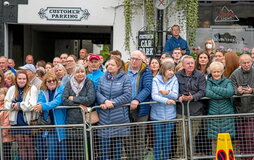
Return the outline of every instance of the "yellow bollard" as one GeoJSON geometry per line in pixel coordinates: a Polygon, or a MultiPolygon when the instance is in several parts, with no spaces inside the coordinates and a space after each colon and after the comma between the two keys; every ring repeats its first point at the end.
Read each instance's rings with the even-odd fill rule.
{"type": "Polygon", "coordinates": [[[220,133],[218,134],[217,143],[216,156],[216,160],[235,160],[232,144],[231,140],[230,135],[229,133],[220,133]]]}

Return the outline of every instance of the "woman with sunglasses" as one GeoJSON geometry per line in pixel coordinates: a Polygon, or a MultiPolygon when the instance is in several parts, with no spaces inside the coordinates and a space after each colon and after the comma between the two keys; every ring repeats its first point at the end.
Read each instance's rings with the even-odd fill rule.
{"type": "MultiPolygon", "coordinates": [[[[41,115],[46,124],[51,125],[63,125],[65,124],[66,114],[66,109],[55,109],[55,107],[63,105],[62,104],[62,96],[64,88],[60,83],[57,78],[57,77],[54,73],[50,72],[48,72],[45,76],[41,86],[41,89],[37,104],[34,107],[34,111],[39,112],[41,112],[41,115]]],[[[43,145],[43,142],[47,142],[47,159],[49,160],[53,160],[57,159],[57,157],[62,160],[68,159],[67,158],[67,151],[65,141],[64,141],[66,137],[65,132],[65,128],[59,127],[55,128],[53,128],[47,129],[42,132],[42,145],[43,145]]],[[[41,152],[40,150],[41,156],[45,154],[45,152],[43,152],[43,146],[41,146],[40,147],[38,147],[42,149],[41,152]]]]}

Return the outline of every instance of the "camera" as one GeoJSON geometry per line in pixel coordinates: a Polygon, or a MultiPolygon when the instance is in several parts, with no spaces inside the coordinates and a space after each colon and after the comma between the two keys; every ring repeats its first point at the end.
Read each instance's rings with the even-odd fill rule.
{"type": "Polygon", "coordinates": [[[7,7],[11,4],[7,1],[4,1],[3,4],[6,8],[7,7]]]}

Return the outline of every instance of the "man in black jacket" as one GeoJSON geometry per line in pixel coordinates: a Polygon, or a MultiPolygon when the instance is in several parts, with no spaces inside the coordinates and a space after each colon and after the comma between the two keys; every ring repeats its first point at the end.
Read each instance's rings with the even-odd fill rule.
{"type": "MultiPolygon", "coordinates": [[[[178,97],[179,102],[185,103],[184,104],[184,109],[182,109],[182,106],[178,104],[177,107],[177,118],[185,118],[190,115],[193,116],[198,116],[203,114],[203,104],[199,99],[205,96],[206,79],[203,73],[195,68],[195,63],[194,59],[190,56],[185,56],[182,61],[183,65],[183,70],[178,71],[176,74],[179,84],[179,99],[178,97]],[[187,102],[190,101],[189,112],[188,114],[187,112],[187,102]]],[[[177,151],[176,153],[179,158],[183,155],[183,144],[182,127],[180,126],[178,127],[177,128],[177,134],[179,138],[180,143],[178,143],[177,151]]],[[[201,122],[200,120],[194,120],[196,121],[192,121],[192,136],[193,140],[192,143],[193,149],[195,146],[195,138],[198,134],[201,122]]],[[[187,133],[186,136],[186,140],[188,143],[189,139],[188,128],[186,128],[187,133]]]]}

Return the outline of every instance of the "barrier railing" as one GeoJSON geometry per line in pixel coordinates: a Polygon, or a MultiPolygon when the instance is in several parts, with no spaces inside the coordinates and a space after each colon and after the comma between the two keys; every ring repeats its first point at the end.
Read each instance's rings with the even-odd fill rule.
{"type": "MultiPolygon", "coordinates": [[[[228,114],[214,115],[210,115],[190,116],[189,107],[190,109],[190,102],[187,103],[188,115],[188,123],[190,131],[197,129],[192,125],[198,121],[202,123],[198,130],[202,132],[196,137],[190,132],[189,136],[190,142],[190,159],[215,159],[216,147],[217,137],[216,133],[221,133],[223,132],[230,133],[233,145],[234,152],[236,158],[242,158],[253,159],[254,155],[254,113],[242,113],[228,114]],[[195,137],[196,138],[195,143],[194,141],[195,137]]],[[[235,95],[229,98],[234,98],[254,97],[254,94],[246,94],[241,96],[235,95]]],[[[200,99],[203,100],[211,100],[207,96],[200,99]]]]}
{"type": "MultiPolygon", "coordinates": [[[[43,158],[54,159],[56,153],[64,159],[72,157],[79,159],[102,159],[106,158],[113,159],[126,159],[130,158],[143,159],[154,159],[154,157],[163,156],[169,159],[175,158],[178,159],[202,159],[214,159],[215,155],[212,143],[213,139],[208,136],[208,128],[214,121],[220,124],[230,124],[234,122],[235,129],[232,139],[236,157],[254,157],[254,151],[250,150],[254,147],[254,142],[246,143],[242,143],[242,140],[249,141],[252,135],[254,138],[254,113],[237,114],[215,115],[189,116],[188,110],[188,116],[180,118],[164,121],[154,121],[118,124],[106,125],[94,125],[85,123],[81,124],[59,125],[48,125],[44,126],[40,125],[28,126],[14,126],[6,127],[0,126],[0,145],[1,159],[6,159],[6,146],[4,147],[2,132],[9,129],[16,138],[10,145],[10,152],[7,158],[14,159],[26,153],[20,153],[22,142],[19,142],[20,138],[25,138],[25,144],[27,148],[33,148],[34,154],[26,154],[32,159],[38,159],[43,158]],[[194,144],[192,131],[196,129],[203,131],[196,137],[194,144]],[[56,130],[65,128],[65,140],[63,135],[58,134],[56,130]],[[80,143],[75,143],[69,139],[71,137],[81,139],[80,143]],[[25,132],[31,132],[30,137],[25,136],[21,137],[15,136],[19,134],[28,134],[25,132]],[[201,125],[197,129],[193,125],[197,121],[202,121],[201,125]],[[243,137],[247,130],[249,132],[248,137],[243,137]],[[189,145],[187,148],[187,135],[189,138],[189,145]],[[253,128],[246,128],[246,123],[253,128]],[[126,132],[122,135],[118,130],[126,132]],[[190,132],[186,135],[186,128],[190,132]],[[73,155],[72,152],[78,153],[78,155],[73,155]],[[63,144],[55,144],[58,142],[63,142],[63,144]],[[39,135],[32,131],[40,132],[39,135]],[[58,140],[62,136],[64,140],[58,140]],[[183,148],[180,151],[176,148],[183,148]],[[49,152],[48,148],[50,151],[53,147],[53,151],[49,152]],[[177,134],[180,130],[181,135],[177,134]],[[178,136],[183,137],[181,140],[178,136]],[[165,130],[161,130],[163,126],[165,130]],[[241,128],[241,132],[237,131],[241,128]],[[58,148],[57,152],[54,148],[58,148]],[[57,141],[52,142],[48,140],[57,141]]],[[[61,106],[56,109],[65,108],[80,108],[82,112],[84,122],[86,122],[85,109],[80,106],[61,106]]],[[[101,107],[95,106],[88,109],[88,114],[101,107]]],[[[232,96],[236,98],[254,96],[254,95],[244,95],[242,96],[232,96]]],[[[156,102],[146,102],[140,104],[156,104],[156,102]]],[[[182,103],[182,113],[184,113],[184,103],[182,103]]],[[[200,100],[209,100],[209,98],[205,97],[200,100]]],[[[187,102],[188,109],[190,102],[187,102]]],[[[122,106],[129,106],[128,103],[122,106]]],[[[229,127],[231,130],[233,127],[229,127]]]]}
{"type": "MultiPolygon", "coordinates": [[[[24,158],[30,160],[61,159],[63,160],[68,158],[88,160],[89,159],[87,147],[88,145],[87,140],[86,127],[86,123],[81,124],[76,124],[54,125],[40,125],[18,126],[0,126],[0,152],[2,160],[16,160],[24,158]],[[10,135],[7,140],[6,134],[10,135]],[[80,140],[82,141],[77,141],[76,139],[80,140]],[[2,136],[4,132],[4,137],[2,136]],[[77,153],[79,154],[72,154],[77,153]]],[[[59,106],[54,109],[80,109],[83,117],[83,122],[85,122],[85,110],[80,106],[59,106]]],[[[5,109],[1,109],[0,111],[8,111],[5,109]]]]}

